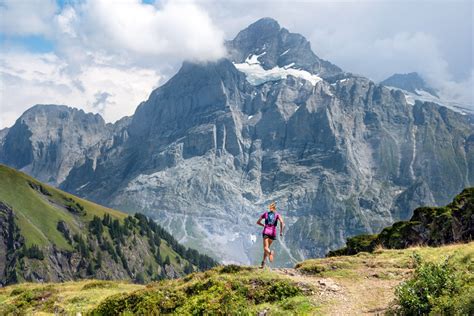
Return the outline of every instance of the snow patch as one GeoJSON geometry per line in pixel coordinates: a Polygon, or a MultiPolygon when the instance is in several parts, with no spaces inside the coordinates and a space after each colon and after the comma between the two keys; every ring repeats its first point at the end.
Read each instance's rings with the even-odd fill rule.
{"type": "Polygon", "coordinates": [[[257,59],[266,54],[266,52],[265,52],[262,53],[258,55],[249,55],[245,61],[245,63],[246,63],[250,65],[256,65],[260,64],[259,60],[257,59]]]}
{"type": "Polygon", "coordinates": [[[307,71],[299,69],[293,68],[294,63],[281,67],[277,66],[271,69],[265,70],[260,64],[258,58],[265,54],[266,52],[259,55],[250,55],[244,63],[234,63],[234,66],[240,71],[246,74],[246,78],[249,83],[253,85],[259,85],[269,81],[276,81],[286,79],[288,75],[303,79],[310,82],[314,86],[318,82],[322,80],[319,76],[312,74],[307,71]]]}
{"type": "Polygon", "coordinates": [[[468,105],[461,104],[440,98],[437,97],[424,90],[416,89],[414,93],[396,87],[390,86],[384,86],[391,90],[400,90],[405,96],[407,104],[414,105],[416,100],[424,102],[432,102],[448,108],[463,115],[467,115],[467,113],[474,113],[468,109],[468,105]]]}
{"type": "Polygon", "coordinates": [[[85,183],[87,184],[82,185],[77,189],[80,190],[86,187],[90,182],[85,183]]]}

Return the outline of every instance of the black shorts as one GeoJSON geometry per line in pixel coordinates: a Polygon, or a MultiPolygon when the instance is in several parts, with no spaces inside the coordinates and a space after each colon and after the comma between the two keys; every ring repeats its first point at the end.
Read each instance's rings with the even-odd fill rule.
{"type": "Polygon", "coordinates": [[[262,234],[263,238],[263,239],[268,238],[272,240],[275,240],[276,238],[276,236],[266,235],[268,234],[262,234]]]}

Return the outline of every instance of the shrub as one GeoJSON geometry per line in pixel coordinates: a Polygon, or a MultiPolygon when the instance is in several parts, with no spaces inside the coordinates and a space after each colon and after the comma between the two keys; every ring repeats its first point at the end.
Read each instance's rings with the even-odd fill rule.
{"type": "Polygon", "coordinates": [[[117,288],[118,286],[118,284],[114,282],[110,281],[96,280],[97,281],[92,281],[84,285],[81,289],[82,290],[98,289],[111,288],[117,288]]]}
{"type": "Polygon", "coordinates": [[[70,212],[76,215],[84,216],[88,214],[87,213],[83,206],[78,202],[71,198],[67,197],[64,198],[65,202],[64,207],[70,212]]]}
{"type": "Polygon", "coordinates": [[[393,311],[397,314],[406,315],[437,314],[453,315],[466,314],[473,314],[474,310],[472,299],[469,299],[469,293],[472,293],[472,287],[468,286],[466,278],[457,270],[454,264],[450,262],[449,258],[440,263],[424,262],[419,255],[415,254],[413,257],[415,265],[415,270],[412,278],[400,284],[395,291],[397,308],[393,311]]]}
{"type": "Polygon", "coordinates": [[[44,255],[41,249],[35,244],[28,248],[25,248],[24,252],[25,256],[31,259],[35,259],[42,260],[44,259],[44,255]]]}
{"type": "Polygon", "coordinates": [[[305,265],[297,265],[296,268],[297,269],[303,273],[308,274],[319,274],[325,271],[326,271],[326,267],[324,265],[318,264],[309,264],[305,265]]]}
{"type": "Polygon", "coordinates": [[[233,264],[229,264],[221,267],[220,270],[221,273],[227,273],[234,274],[243,271],[252,271],[253,269],[254,268],[250,267],[241,266],[233,264]]]}

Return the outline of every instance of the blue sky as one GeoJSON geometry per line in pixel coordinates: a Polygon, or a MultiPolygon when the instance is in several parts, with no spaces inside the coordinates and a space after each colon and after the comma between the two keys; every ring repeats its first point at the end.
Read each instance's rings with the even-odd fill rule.
{"type": "Polygon", "coordinates": [[[300,33],[309,39],[316,54],[348,71],[364,75],[378,82],[395,73],[419,72],[432,86],[443,91],[448,97],[473,106],[473,1],[466,0],[444,1],[439,0],[409,1],[376,0],[348,1],[305,1],[261,0],[257,1],[177,0],[0,0],[0,128],[11,125],[22,112],[36,103],[62,103],[102,114],[107,121],[114,121],[125,115],[131,115],[139,103],[147,98],[152,90],[162,84],[175,73],[184,60],[213,60],[225,55],[223,40],[235,37],[237,32],[261,17],[271,16],[291,31],[300,33]]]}
{"type": "MultiPolygon", "coordinates": [[[[0,46],[11,46],[20,47],[32,52],[36,53],[40,53],[53,52],[55,48],[55,44],[53,40],[46,37],[42,35],[31,35],[21,36],[15,35],[13,36],[5,34],[0,30],[0,46]]],[[[55,0],[58,8],[58,13],[62,11],[66,6],[71,6],[76,5],[85,1],[75,0],[55,0]]],[[[142,3],[152,5],[155,3],[155,0],[141,0],[142,3]]],[[[25,0],[18,0],[23,1],[25,0]]]]}
{"type": "Polygon", "coordinates": [[[0,45],[3,47],[19,47],[31,52],[36,53],[43,53],[50,52],[54,51],[55,46],[53,41],[48,39],[41,35],[14,36],[10,36],[0,33],[0,45]]]}

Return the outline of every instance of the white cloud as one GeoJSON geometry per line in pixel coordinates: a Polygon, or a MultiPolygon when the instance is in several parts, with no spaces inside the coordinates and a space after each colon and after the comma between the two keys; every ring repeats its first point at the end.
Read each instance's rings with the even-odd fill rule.
{"type": "Polygon", "coordinates": [[[114,121],[126,115],[131,115],[139,103],[147,98],[152,89],[157,87],[160,77],[154,70],[135,67],[124,69],[91,63],[82,67],[80,71],[71,75],[67,70],[68,65],[54,54],[36,54],[13,52],[0,56],[1,69],[0,74],[1,87],[0,92],[0,103],[1,107],[0,126],[11,126],[18,117],[27,109],[35,104],[64,104],[103,114],[107,121],[114,121]]]}
{"type": "Polygon", "coordinates": [[[51,21],[57,9],[56,4],[54,0],[2,0],[0,3],[0,28],[1,32],[7,35],[50,35],[52,31],[51,21]]]}
{"type": "Polygon", "coordinates": [[[75,7],[66,9],[56,20],[63,35],[80,40],[82,46],[92,50],[102,50],[108,54],[124,56],[136,62],[144,58],[158,60],[182,60],[187,59],[203,61],[216,59],[224,56],[225,52],[223,45],[223,32],[216,28],[207,13],[191,1],[165,1],[156,6],[142,4],[140,0],[123,0],[119,1],[105,0],[94,0],[75,7]]]}
{"type": "MultiPolygon", "coordinates": [[[[177,66],[185,59],[200,61],[212,60],[224,56],[223,33],[214,25],[208,14],[192,1],[162,1],[156,6],[143,4],[138,0],[89,0],[66,7],[55,15],[48,15],[40,10],[35,17],[35,11],[39,3],[33,2],[31,6],[26,4],[8,7],[9,21],[20,16],[19,10],[25,10],[25,16],[33,16],[32,21],[49,19],[42,28],[54,42],[56,47],[54,53],[44,54],[35,54],[22,51],[17,48],[5,47],[0,48],[0,104],[1,110],[0,127],[10,126],[27,108],[37,103],[64,104],[101,113],[107,121],[114,121],[126,115],[132,115],[140,101],[144,101],[154,88],[176,70],[177,66]]],[[[26,30],[20,34],[26,35],[26,30]]]]}

